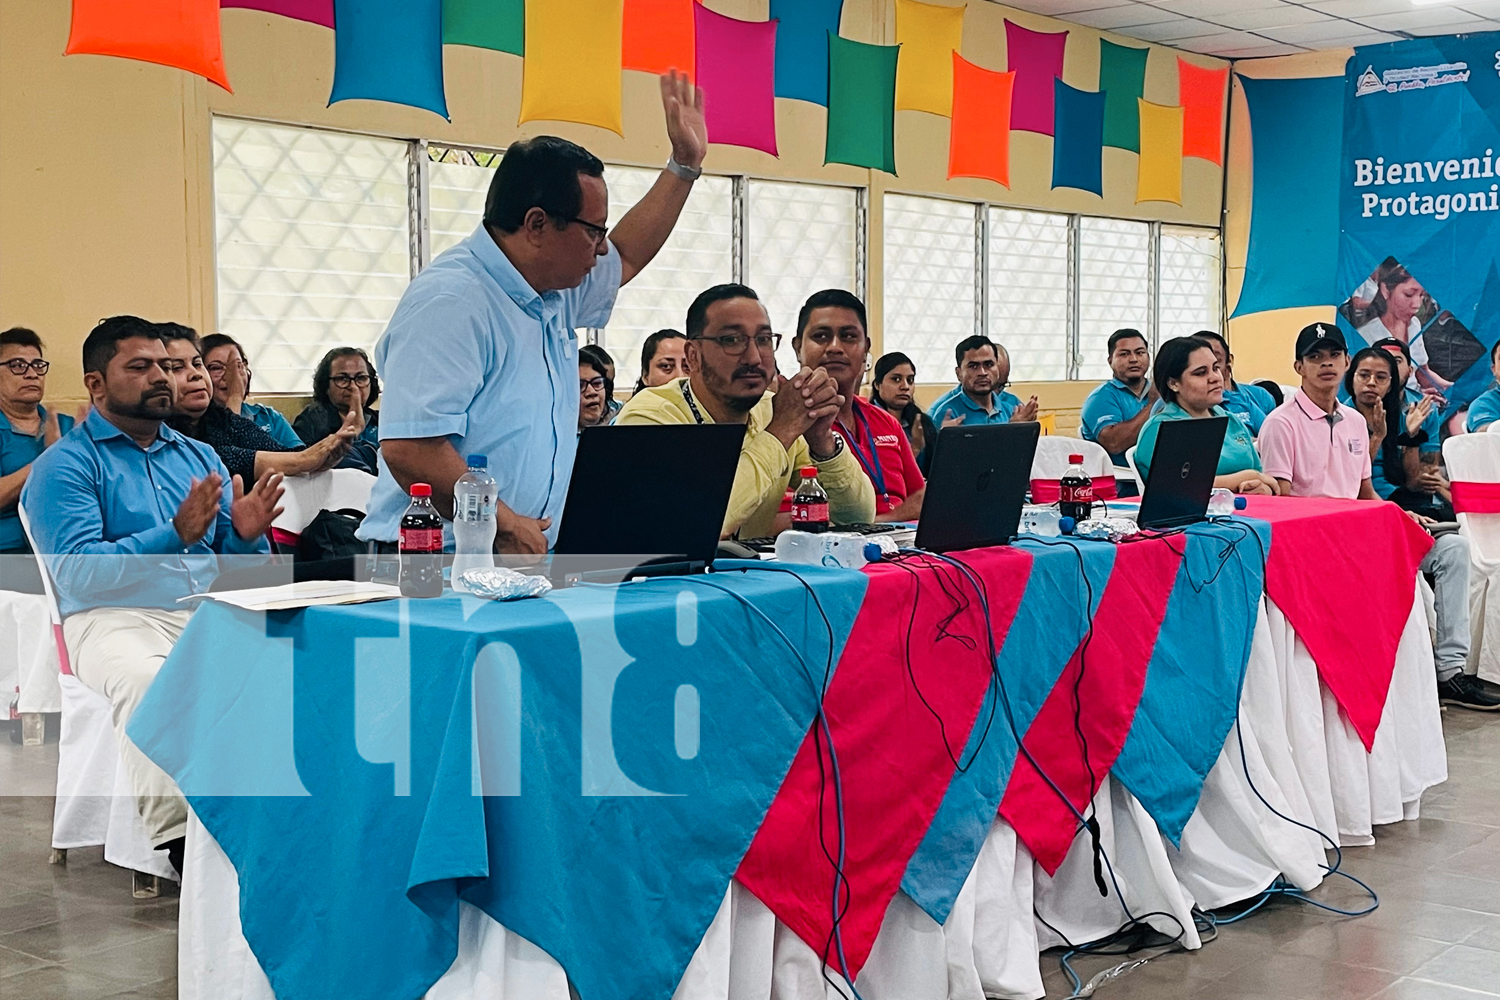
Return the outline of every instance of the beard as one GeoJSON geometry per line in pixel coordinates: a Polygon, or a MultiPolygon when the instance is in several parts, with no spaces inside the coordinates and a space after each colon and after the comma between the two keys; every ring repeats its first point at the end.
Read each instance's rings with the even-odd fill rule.
{"type": "Polygon", "coordinates": [[[163,420],[172,415],[174,398],[173,390],[168,386],[150,388],[142,392],[140,396],[132,400],[109,399],[110,410],[117,415],[128,418],[146,420],[163,420]]]}
{"type": "Polygon", "coordinates": [[[730,409],[738,413],[749,413],[763,398],[765,389],[752,395],[733,393],[734,381],[739,378],[758,375],[766,379],[768,385],[770,380],[762,366],[739,366],[727,379],[711,367],[705,366],[702,372],[705,386],[730,409]]]}

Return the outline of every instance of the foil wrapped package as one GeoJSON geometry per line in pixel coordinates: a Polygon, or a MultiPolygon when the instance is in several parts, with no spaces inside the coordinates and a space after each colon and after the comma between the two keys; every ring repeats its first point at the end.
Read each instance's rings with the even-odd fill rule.
{"type": "Polygon", "coordinates": [[[1076,537],[1117,543],[1125,538],[1138,534],[1139,528],[1135,521],[1120,517],[1087,518],[1076,525],[1074,533],[1076,537]]]}
{"type": "Polygon", "coordinates": [[[500,601],[507,601],[543,596],[552,589],[551,581],[545,577],[524,574],[505,567],[485,567],[466,570],[460,578],[464,589],[472,595],[500,601]]]}

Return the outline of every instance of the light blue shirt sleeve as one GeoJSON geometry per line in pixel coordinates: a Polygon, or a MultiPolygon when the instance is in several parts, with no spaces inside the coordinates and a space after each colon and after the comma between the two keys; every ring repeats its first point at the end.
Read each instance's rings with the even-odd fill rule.
{"type": "Polygon", "coordinates": [[[1470,405],[1466,420],[1466,430],[1471,433],[1484,429],[1487,425],[1500,419],[1500,388],[1492,388],[1479,396],[1470,405]]]}
{"type": "Polygon", "coordinates": [[[289,450],[301,450],[305,445],[284,416],[276,408],[257,403],[257,418],[254,422],[269,434],[278,444],[289,450]]]}
{"type": "Polygon", "coordinates": [[[1099,431],[1122,422],[1126,419],[1120,406],[1117,394],[1109,390],[1109,384],[1105,383],[1092,391],[1086,399],[1081,410],[1080,421],[1080,431],[1083,439],[1096,442],[1099,431]]]}
{"type": "Polygon", "coordinates": [[[622,263],[618,250],[610,240],[607,254],[599,260],[586,278],[577,288],[562,292],[564,306],[562,315],[566,324],[573,328],[602,328],[607,325],[621,285],[622,263]]]}
{"type": "Polygon", "coordinates": [[[489,329],[483,316],[470,300],[446,292],[416,300],[409,298],[401,304],[380,344],[379,369],[384,380],[379,425],[380,439],[417,439],[467,435],[468,412],[488,373],[503,364],[508,340],[489,329]]]}

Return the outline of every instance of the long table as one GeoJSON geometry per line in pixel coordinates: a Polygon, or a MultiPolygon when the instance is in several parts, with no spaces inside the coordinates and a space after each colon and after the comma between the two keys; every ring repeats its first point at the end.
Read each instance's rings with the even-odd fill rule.
{"type": "Polygon", "coordinates": [[[1174,913],[1195,946],[1190,910],[1253,896],[1280,873],[1309,888],[1320,879],[1321,843],[1266,806],[1352,844],[1414,811],[1424,789],[1445,778],[1430,647],[1414,586],[1425,539],[1389,504],[1257,503],[1248,519],[1119,546],[1045,540],[852,572],[745,566],[705,578],[557,592],[543,600],[503,606],[461,597],[258,616],[215,605],[199,611],[132,724],[132,737],[182,784],[196,812],[183,905],[183,996],[464,996],[486,983],[511,982],[507,996],[564,997],[569,976],[583,997],[766,996],[822,996],[825,974],[854,976],[864,996],[1040,996],[1036,910],[1072,941],[1097,937],[1122,923],[1124,910],[1174,913]],[[1383,578],[1391,591],[1369,599],[1403,610],[1383,627],[1362,619],[1362,656],[1332,654],[1318,601],[1343,572],[1367,591],[1383,578]],[[1094,886],[1092,850],[1075,847],[1079,815],[1093,810],[1117,883],[1102,900],[1094,886]],[[1327,548],[1340,531],[1363,539],[1358,562],[1327,548]],[[1372,575],[1369,539],[1384,537],[1378,568],[1372,575]]]}

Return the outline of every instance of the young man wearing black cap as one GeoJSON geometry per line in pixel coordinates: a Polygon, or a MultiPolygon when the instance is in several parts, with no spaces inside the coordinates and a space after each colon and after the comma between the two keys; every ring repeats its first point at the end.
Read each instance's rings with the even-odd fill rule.
{"type": "MultiPolygon", "coordinates": [[[[1303,386],[1265,419],[1259,439],[1265,472],[1277,479],[1282,495],[1379,500],[1371,482],[1370,442],[1366,421],[1357,411],[1338,402],[1337,395],[1350,362],[1345,341],[1337,326],[1319,323],[1307,326],[1297,336],[1295,365],[1303,386]]],[[[1468,601],[1470,560],[1467,540],[1455,533],[1436,537],[1419,570],[1433,578],[1436,618],[1435,658],[1440,702],[1485,711],[1500,710],[1500,688],[1464,673],[1470,642],[1469,605],[1468,601]]],[[[1433,523],[1416,515],[1409,515],[1424,525],[1433,523]]]]}

